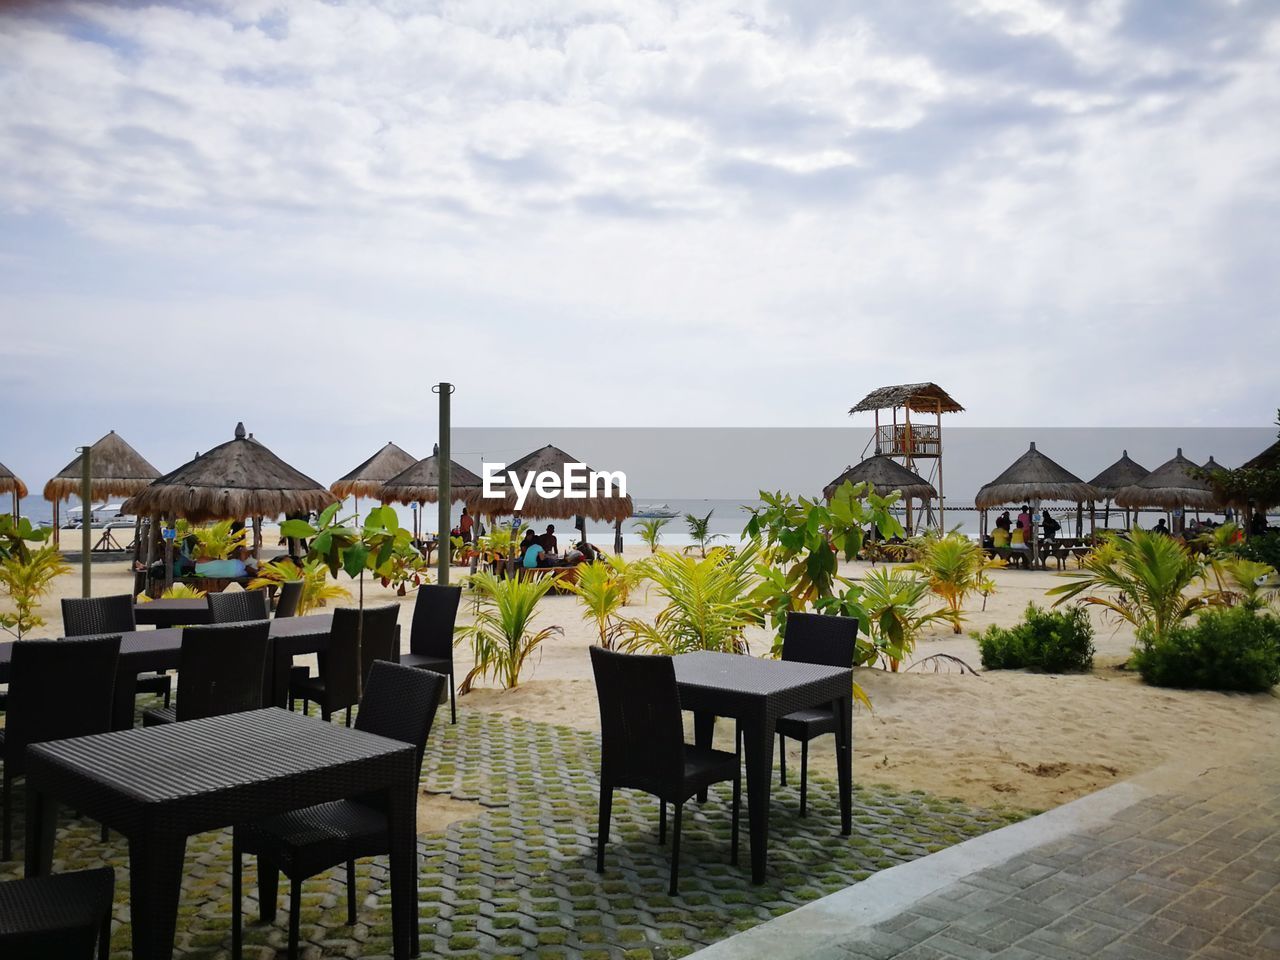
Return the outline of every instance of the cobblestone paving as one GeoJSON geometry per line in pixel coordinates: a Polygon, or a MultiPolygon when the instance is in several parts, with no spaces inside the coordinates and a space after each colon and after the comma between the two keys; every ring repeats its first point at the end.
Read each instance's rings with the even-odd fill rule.
{"type": "MultiPolygon", "coordinates": [[[[751,886],[744,814],[742,866],[730,866],[728,787],[713,791],[707,804],[686,807],[679,896],[667,896],[668,847],[657,844],[658,807],[653,799],[628,790],[616,793],[612,836],[603,877],[593,871],[599,737],[566,728],[466,710],[455,727],[440,721],[433,732],[423,776],[424,790],[480,803],[485,813],[420,839],[419,909],[423,956],[557,960],[661,960],[678,957],[899,863],[922,856],[1021,818],[1018,812],[974,810],[955,801],[856,787],[853,837],[840,837],[837,786],[821,778],[810,779],[809,816],[798,818],[798,789],[774,787],[769,880],[760,887],[751,886]]],[[[360,923],[346,926],[343,870],[304,883],[301,922],[304,957],[379,956],[390,954],[390,911],[385,858],[359,862],[360,923]]],[[[230,893],[230,831],[191,837],[178,927],[177,954],[192,958],[225,956],[229,949],[230,893]]],[[[112,955],[128,955],[128,862],[126,842],[116,834],[103,846],[94,823],[63,819],[59,830],[54,870],[78,869],[106,862],[117,868],[117,924],[112,955]]],[[[247,925],[245,957],[267,959],[286,946],[287,884],[281,884],[281,911],[274,925],[247,925]]],[[[257,919],[256,876],[252,858],[245,859],[246,918],[257,919]]],[[[20,875],[21,863],[0,864],[0,879],[20,875]]],[[[16,824],[17,856],[21,857],[22,818],[16,824]]]]}
{"type": "Polygon", "coordinates": [[[1077,960],[1238,960],[1280,957],[1280,754],[1271,743],[1259,757],[1207,771],[1204,775],[1142,801],[1116,815],[1107,826],[1047,844],[948,887],[878,926],[868,938],[824,951],[821,960],[894,957],[900,960],[1077,960]]]}

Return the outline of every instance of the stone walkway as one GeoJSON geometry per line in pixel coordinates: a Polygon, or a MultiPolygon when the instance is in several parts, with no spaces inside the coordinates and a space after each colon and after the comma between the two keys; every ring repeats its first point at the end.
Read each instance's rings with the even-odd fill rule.
{"type": "Polygon", "coordinates": [[[901,960],[1174,960],[1235,960],[1280,957],[1280,749],[1268,732],[1252,730],[1255,754],[1171,765],[1045,814],[893,870],[697,954],[698,960],[897,958],[901,960]]]}

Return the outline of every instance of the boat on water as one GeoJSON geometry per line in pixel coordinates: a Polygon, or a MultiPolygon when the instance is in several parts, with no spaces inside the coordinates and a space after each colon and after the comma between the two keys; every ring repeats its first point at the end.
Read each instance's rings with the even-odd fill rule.
{"type": "Polygon", "coordinates": [[[678,513],[665,503],[660,503],[656,504],[642,504],[636,507],[633,512],[632,517],[645,519],[652,518],[664,518],[668,519],[677,517],[678,513]]]}

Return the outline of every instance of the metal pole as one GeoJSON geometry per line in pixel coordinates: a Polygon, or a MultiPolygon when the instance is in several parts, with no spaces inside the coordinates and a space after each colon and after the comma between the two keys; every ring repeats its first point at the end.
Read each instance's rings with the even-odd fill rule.
{"type": "Polygon", "coordinates": [[[82,598],[91,597],[91,519],[92,515],[91,480],[91,447],[79,447],[82,463],[81,479],[82,535],[82,598]]]}
{"type": "Polygon", "coordinates": [[[450,399],[454,386],[447,382],[441,382],[432,390],[439,395],[438,488],[438,583],[446,586],[449,582],[450,553],[451,505],[450,399]]]}

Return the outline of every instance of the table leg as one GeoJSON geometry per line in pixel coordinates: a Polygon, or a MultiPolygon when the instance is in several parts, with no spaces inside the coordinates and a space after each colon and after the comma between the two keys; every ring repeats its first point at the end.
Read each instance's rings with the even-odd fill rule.
{"type": "Polygon", "coordinates": [[[420,953],[417,904],[416,785],[411,782],[388,791],[388,820],[394,956],[398,958],[415,957],[420,953]]]}
{"type": "Polygon", "coordinates": [[[288,707],[289,678],[293,660],[292,654],[285,652],[276,652],[273,645],[271,691],[271,700],[269,705],[280,707],[288,707]]]}
{"type": "Polygon", "coordinates": [[[51,873],[56,826],[58,815],[58,805],[56,799],[28,784],[26,790],[25,854],[24,871],[26,877],[38,877],[51,873]]]}
{"type": "MultiPolygon", "coordinates": [[[[695,745],[703,749],[710,749],[713,745],[716,716],[704,711],[694,711],[695,745]]],[[[697,794],[698,803],[706,803],[709,793],[704,789],[697,794]]]]}
{"type": "Polygon", "coordinates": [[[838,720],[836,736],[837,740],[837,759],[841,814],[841,830],[843,835],[847,836],[851,834],[852,757],[853,753],[852,730],[852,696],[847,696],[839,699],[833,704],[838,720]]]}
{"type": "Polygon", "coordinates": [[[112,724],[112,730],[126,730],[133,728],[137,680],[137,670],[127,661],[121,660],[117,670],[114,686],[114,698],[112,724]]]}
{"type": "Polygon", "coordinates": [[[133,960],[170,960],[173,951],[184,864],[186,837],[158,836],[130,837],[130,886],[133,960]]]}
{"type": "Polygon", "coordinates": [[[764,882],[766,870],[774,741],[776,731],[776,724],[763,718],[743,720],[742,727],[744,735],[750,846],[753,884],[764,882]]]}

